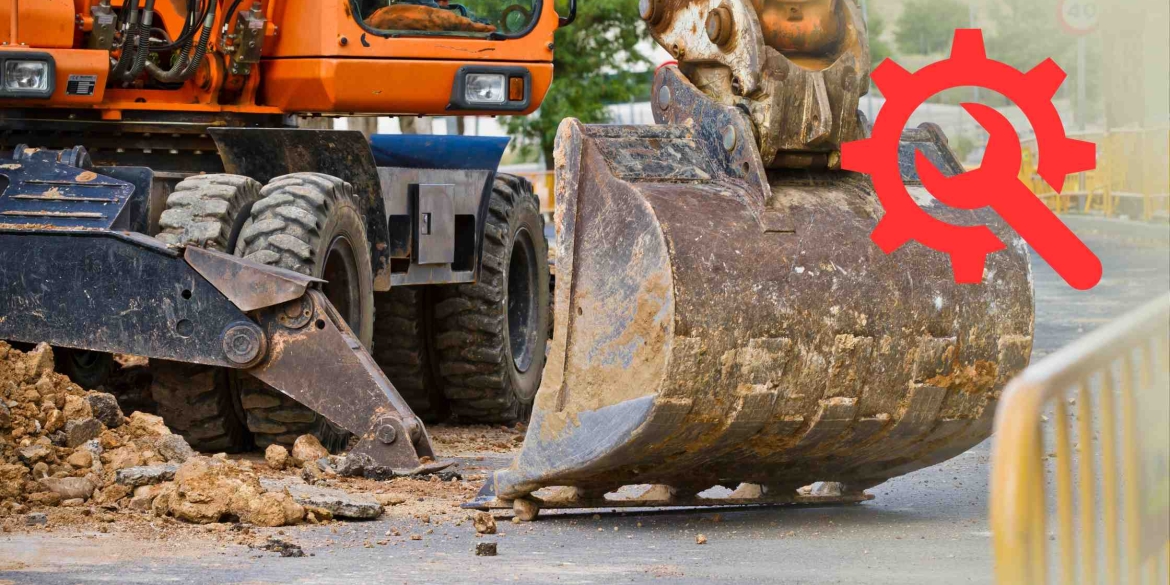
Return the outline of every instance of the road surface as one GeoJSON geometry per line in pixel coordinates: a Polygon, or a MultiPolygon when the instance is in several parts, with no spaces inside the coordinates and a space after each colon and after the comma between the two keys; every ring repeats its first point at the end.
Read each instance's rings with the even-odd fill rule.
{"type": "MultiPolygon", "coordinates": [[[[211,544],[186,550],[109,534],[62,529],[44,533],[0,535],[0,584],[175,583],[190,585],[229,583],[461,583],[466,582],[577,583],[661,582],[666,583],[989,583],[992,577],[991,538],[986,507],[991,439],[948,462],[890,481],[871,490],[877,499],[863,505],[815,509],[784,508],[626,513],[543,514],[538,522],[514,525],[501,518],[500,535],[477,539],[468,524],[428,526],[383,520],[321,527],[288,528],[286,538],[301,545],[312,557],[286,558],[236,545],[211,544]],[[403,533],[435,531],[422,540],[365,549],[363,543],[389,531],[393,525],[403,533]],[[498,557],[476,557],[471,549],[484,539],[498,543],[498,557]],[[698,533],[707,537],[706,545],[695,544],[698,533]]],[[[1036,290],[1036,336],[1033,360],[1039,359],[1153,296],[1170,292],[1170,243],[1166,240],[1134,239],[1135,231],[1123,223],[1081,221],[1073,226],[1102,260],[1106,271],[1102,284],[1088,292],[1076,292],[1033,255],[1036,290]]],[[[504,465],[503,458],[479,463],[504,465]]]]}

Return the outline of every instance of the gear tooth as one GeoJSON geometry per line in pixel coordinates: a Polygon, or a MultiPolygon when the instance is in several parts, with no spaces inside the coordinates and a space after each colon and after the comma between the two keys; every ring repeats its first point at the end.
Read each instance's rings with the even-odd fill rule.
{"type": "Polygon", "coordinates": [[[1025,74],[1030,89],[1043,95],[1045,99],[1051,101],[1067,77],[1066,72],[1053,60],[1049,58],[1042,62],[1025,74]]]}
{"type": "Polygon", "coordinates": [[[983,279],[987,256],[983,251],[955,251],[949,253],[956,284],[980,284],[983,279]]]}
{"type": "Polygon", "coordinates": [[[898,88],[910,82],[912,74],[892,59],[887,59],[871,72],[871,79],[874,83],[888,99],[898,91],[898,88]]]}
{"type": "Polygon", "coordinates": [[[1068,175],[1095,169],[1097,165],[1096,156],[1097,156],[1095,143],[1072,139],[1064,139],[1057,149],[1053,156],[1041,157],[1038,172],[1045,182],[1060,192],[1068,175]]]}
{"type": "Polygon", "coordinates": [[[987,59],[983,35],[981,29],[956,29],[955,32],[951,52],[951,59],[964,61],[983,60],[987,59]]]}
{"type": "Polygon", "coordinates": [[[911,237],[903,230],[898,227],[888,214],[881,219],[875,227],[870,236],[873,242],[888,255],[910,241],[911,237]]]}
{"type": "Polygon", "coordinates": [[[1065,166],[1066,172],[1073,173],[1091,170],[1095,169],[1097,165],[1097,148],[1095,143],[1074,139],[1066,139],[1065,152],[1062,164],[1065,166]]]}
{"type": "Polygon", "coordinates": [[[874,159],[874,145],[871,139],[865,139],[842,144],[841,151],[841,169],[862,173],[872,174],[877,171],[873,163],[874,159]]]}

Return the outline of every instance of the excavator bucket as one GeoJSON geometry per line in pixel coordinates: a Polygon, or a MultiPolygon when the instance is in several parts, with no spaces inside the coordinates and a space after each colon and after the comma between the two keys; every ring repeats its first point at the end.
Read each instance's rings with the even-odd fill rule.
{"type": "MultiPolygon", "coordinates": [[[[664,67],[655,78],[652,100],[657,126],[589,126],[570,119],[560,126],[556,150],[558,265],[553,346],[521,453],[510,467],[494,472],[470,508],[514,507],[519,512],[550,508],[732,504],[857,502],[869,498],[864,489],[958,454],[988,437],[1000,388],[1029,361],[1033,330],[1032,286],[1027,247],[990,210],[965,211],[944,207],[918,186],[913,163],[902,165],[903,178],[920,205],[934,217],[953,224],[987,224],[1008,247],[989,257],[982,285],[956,285],[948,258],[913,242],[886,256],[869,238],[883,213],[868,177],[838,170],[765,169],[748,119],[740,109],[710,101],[675,67],[664,67]]],[[[919,150],[947,175],[962,171],[939,131],[930,127],[906,132],[901,151],[907,164],[919,150]]]]}

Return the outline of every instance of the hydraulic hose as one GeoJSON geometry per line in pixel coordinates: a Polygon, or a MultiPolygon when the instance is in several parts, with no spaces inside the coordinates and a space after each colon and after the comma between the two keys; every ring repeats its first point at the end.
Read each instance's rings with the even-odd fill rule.
{"type": "Polygon", "coordinates": [[[213,0],[205,17],[201,34],[195,48],[194,55],[188,58],[189,43],[182,48],[180,58],[170,70],[164,70],[151,63],[146,63],[146,69],[150,75],[160,82],[169,83],[177,83],[185,81],[194,75],[205,56],[208,48],[216,13],[216,2],[213,0]]]}
{"type": "Polygon", "coordinates": [[[133,66],[123,77],[124,84],[132,83],[142,72],[145,66],[149,54],[151,26],[153,19],[153,9],[155,0],[145,0],[145,5],[142,12],[142,19],[139,24],[138,45],[133,66]]]}
{"type": "Polygon", "coordinates": [[[199,26],[209,9],[209,4],[217,0],[207,0],[201,9],[199,4],[199,0],[188,0],[187,11],[188,15],[183,28],[175,39],[172,40],[168,39],[164,44],[151,47],[152,52],[157,52],[168,51],[184,47],[190,47],[189,41],[194,38],[195,34],[199,30],[199,26]]]}
{"type": "Polygon", "coordinates": [[[124,8],[120,18],[125,16],[127,25],[123,31],[120,56],[113,64],[110,79],[120,79],[125,72],[127,67],[131,61],[132,47],[132,37],[131,32],[137,28],[138,4],[139,0],[134,0],[133,5],[124,8]],[[124,14],[128,11],[128,15],[124,14]]]}

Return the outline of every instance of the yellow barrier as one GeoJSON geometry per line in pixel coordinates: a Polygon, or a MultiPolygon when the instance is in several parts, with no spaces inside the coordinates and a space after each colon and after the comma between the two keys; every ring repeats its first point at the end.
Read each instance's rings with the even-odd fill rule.
{"type": "Polygon", "coordinates": [[[1071,137],[1096,143],[1098,153],[1098,164],[1095,170],[1068,176],[1060,193],[1056,193],[1037,173],[1038,158],[1037,146],[1034,139],[1024,143],[1024,155],[1020,179],[1056,213],[1080,212],[1101,214],[1107,217],[1115,217],[1127,213],[1134,219],[1150,220],[1170,214],[1170,128],[1151,129],[1115,129],[1103,134],[1095,133],[1072,134],[1071,137]],[[1134,202],[1125,205],[1124,199],[1134,202]]]}
{"type": "Polygon", "coordinates": [[[1093,583],[1167,584],[1170,561],[1170,354],[1170,295],[1163,296],[1029,367],[1008,385],[997,409],[992,463],[991,514],[997,581],[1002,584],[1093,583]],[[1050,536],[1048,526],[1050,505],[1055,512],[1057,530],[1050,536]],[[1051,560],[1048,540],[1053,539],[1056,551],[1051,560]],[[1052,560],[1060,567],[1054,575],[1048,568],[1052,560]],[[1046,445],[1045,426],[1052,430],[1046,445]]]}

